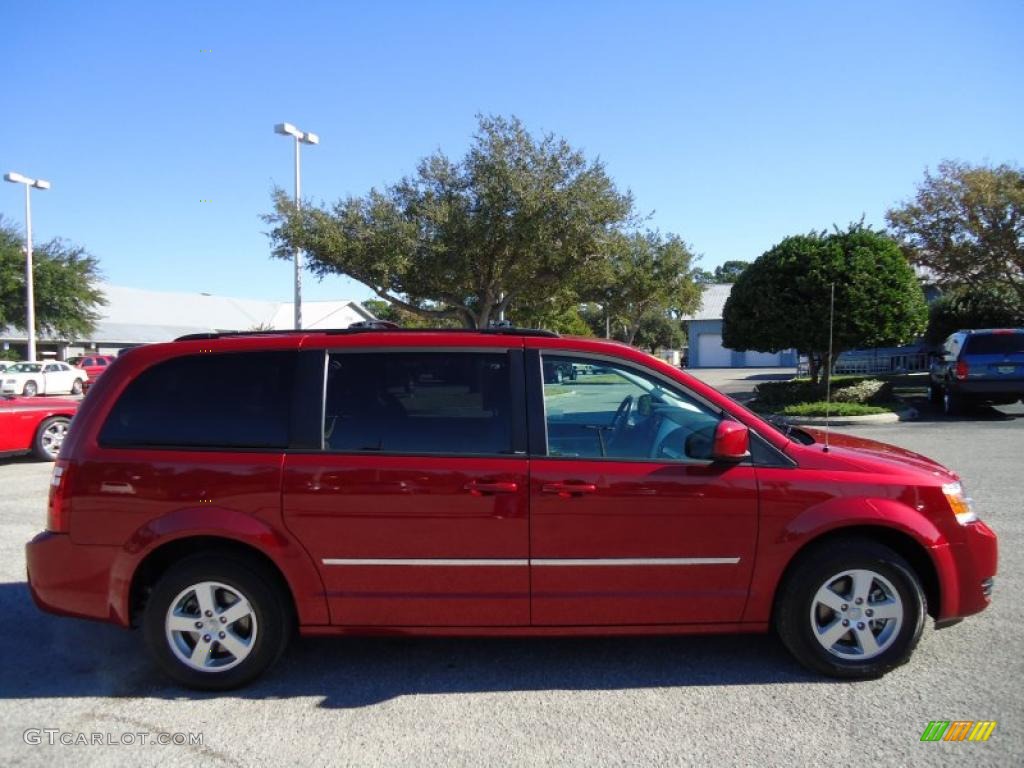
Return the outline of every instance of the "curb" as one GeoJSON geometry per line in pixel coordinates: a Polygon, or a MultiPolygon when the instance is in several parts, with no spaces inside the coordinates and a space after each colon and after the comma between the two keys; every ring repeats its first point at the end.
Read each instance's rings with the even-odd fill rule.
{"type": "MultiPolygon", "coordinates": [[[[912,407],[901,411],[857,416],[831,417],[827,419],[827,425],[882,424],[913,420],[919,416],[918,411],[912,407]]],[[[774,417],[788,424],[801,425],[825,425],[826,417],[796,416],[787,416],[777,415],[774,417]]]]}

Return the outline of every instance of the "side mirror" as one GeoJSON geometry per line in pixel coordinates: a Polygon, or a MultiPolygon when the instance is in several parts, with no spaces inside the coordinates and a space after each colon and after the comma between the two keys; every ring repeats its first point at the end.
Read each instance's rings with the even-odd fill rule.
{"type": "Polygon", "coordinates": [[[719,461],[738,462],[749,457],[749,431],[747,427],[735,421],[723,420],[717,424],[715,432],[712,450],[712,458],[719,461]]]}

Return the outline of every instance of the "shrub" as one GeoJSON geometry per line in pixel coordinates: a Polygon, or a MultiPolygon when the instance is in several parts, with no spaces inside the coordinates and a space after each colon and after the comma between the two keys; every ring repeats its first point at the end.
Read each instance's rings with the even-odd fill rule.
{"type": "MultiPolygon", "coordinates": [[[[867,415],[892,412],[891,408],[881,406],[867,405],[856,403],[833,402],[828,405],[827,411],[828,415],[838,417],[867,415]]],[[[826,416],[826,405],[824,401],[791,405],[784,408],[781,413],[788,416],[826,416]]]]}
{"type": "Polygon", "coordinates": [[[836,402],[866,404],[876,404],[893,401],[892,384],[876,379],[867,379],[848,386],[836,385],[833,394],[833,398],[836,402]]]}
{"type": "MultiPolygon", "coordinates": [[[[762,408],[772,409],[804,403],[823,402],[826,396],[825,384],[813,384],[809,379],[796,379],[785,382],[766,382],[755,387],[756,405],[762,408]]],[[[870,405],[877,405],[893,401],[894,397],[891,383],[885,381],[863,377],[832,377],[831,399],[837,402],[870,405]]]]}

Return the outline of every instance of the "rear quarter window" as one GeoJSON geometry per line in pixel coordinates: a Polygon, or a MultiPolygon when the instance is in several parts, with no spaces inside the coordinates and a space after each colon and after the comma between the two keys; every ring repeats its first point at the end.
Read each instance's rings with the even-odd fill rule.
{"type": "Polygon", "coordinates": [[[110,447],[166,447],[282,449],[288,446],[291,398],[296,354],[292,352],[248,352],[188,356],[171,359],[146,370],[128,385],[112,409],[99,435],[99,444],[110,447]]]}
{"type": "Polygon", "coordinates": [[[968,337],[965,347],[965,354],[985,355],[990,354],[1000,354],[1004,355],[1024,352],[1024,333],[994,333],[992,334],[979,334],[968,337]]]}

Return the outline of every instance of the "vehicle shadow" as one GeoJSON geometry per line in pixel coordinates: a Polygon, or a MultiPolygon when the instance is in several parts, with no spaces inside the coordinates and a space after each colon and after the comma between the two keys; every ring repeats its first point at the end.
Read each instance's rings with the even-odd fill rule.
{"type": "Polygon", "coordinates": [[[369,706],[407,695],[481,692],[566,690],[610,690],[690,686],[711,686],[833,681],[812,675],[794,662],[772,635],[551,639],[459,639],[388,637],[296,639],[277,666],[249,687],[226,694],[197,693],[170,684],[149,661],[139,631],[126,631],[109,625],[42,614],[32,603],[25,582],[0,584],[0,612],[12,619],[17,630],[0,634],[0,654],[6,661],[0,683],[0,698],[134,697],[207,699],[221,694],[255,700],[320,695],[325,708],[355,708],[369,706]]]}
{"type": "Polygon", "coordinates": [[[927,399],[922,397],[912,399],[908,401],[917,411],[918,415],[915,421],[940,423],[945,422],[953,423],[965,421],[986,422],[1012,421],[1024,418],[1024,409],[1018,404],[1003,406],[975,405],[966,407],[959,413],[953,416],[947,416],[927,399]]]}

